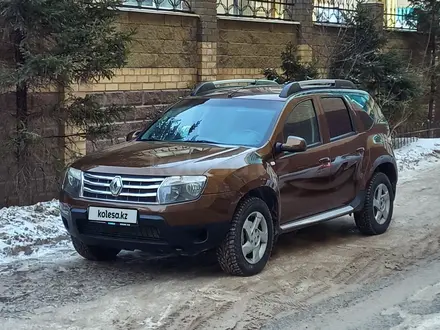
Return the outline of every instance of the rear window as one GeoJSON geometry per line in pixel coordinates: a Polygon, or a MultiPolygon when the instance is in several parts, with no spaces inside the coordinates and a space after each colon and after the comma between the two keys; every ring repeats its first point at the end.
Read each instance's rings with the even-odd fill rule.
{"type": "Polygon", "coordinates": [[[256,100],[235,98],[231,99],[214,98],[212,99],[186,99],[179,102],[171,108],[142,134],[139,140],[148,141],[193,142],[259,147],[267,141],[273,129],[277,119],[285,103],[266,100],[256,100]]]}

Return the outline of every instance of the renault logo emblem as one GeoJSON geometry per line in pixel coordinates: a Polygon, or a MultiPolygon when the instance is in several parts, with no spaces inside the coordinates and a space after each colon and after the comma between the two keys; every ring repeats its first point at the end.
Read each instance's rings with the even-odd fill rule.
{"type": "Polygon", "coordinates": [[[123,186],[122,179],[120,176],[116,176],[111,182],[109,187],[110,191],[113,196],[117,196],[121,193],[123,186]]]}

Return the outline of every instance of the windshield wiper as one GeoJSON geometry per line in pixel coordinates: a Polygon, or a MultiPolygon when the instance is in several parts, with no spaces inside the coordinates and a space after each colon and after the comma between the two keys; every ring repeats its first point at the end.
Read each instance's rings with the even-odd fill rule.
{"type": "Polygon", "coordinates": [[[216,144],[220,144],[219,142],[208,140],[187,140],[183,142],[197,143],[201,143],[216,144]]]}
{"type": "Polygon", "coordinates": [[[142,139],[139,141],[150,142],[148,141],[155,142],[166,142],[163,140],[152,138],[144,138],[146,139],[142,139]]]}

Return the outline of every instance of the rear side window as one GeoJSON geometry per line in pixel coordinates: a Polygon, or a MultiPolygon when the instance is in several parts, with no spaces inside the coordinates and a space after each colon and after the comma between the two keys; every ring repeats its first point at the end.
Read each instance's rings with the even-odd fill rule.
{"type": "Polygon", "coordinates": [[[353,108],[359,110],[358,114],[361,121],[363,125],[365,130],[366,130],[370,129],[373,125],[374,123],[373,116],[369,114],[370,112],[369,108],[368,107],[370,103],[367,97],[363,95],[353,94],[347,94],[346,96],[350,101],[353,108]]]}
{"type": "Polygon", "coordinates": [[[380,107],[373,97],[369,95],[354,93],[351,92],[346,94],[347,98],[354,104],[361,107],[368,116],[364,115],[361,115],[360,118],[363,123],[366,130],[372,127],[374,123],[387,123],[386,119],[384,116],[380,107]]]}
{"type": "Polygon", "coordinates": [[[320,99],[325,113],[325,115],[328,125],[331,140],[332,139],[337,138],[346,134],[350,133],[354,131],[350,115],[345,103],[342,98],[338,97],[328,97],[320,99]]]}
{"type": "Polygon", "coordinates": [[[312,100],[308,100],[297,104],[290,114],[285,123],[283,132],[285,140],[289,136],[297,136],[302,138],[306,141],[307,145],[311,145],[317,143],[321,141],[320,136],[317,118],[314,106],[312,100]]]}

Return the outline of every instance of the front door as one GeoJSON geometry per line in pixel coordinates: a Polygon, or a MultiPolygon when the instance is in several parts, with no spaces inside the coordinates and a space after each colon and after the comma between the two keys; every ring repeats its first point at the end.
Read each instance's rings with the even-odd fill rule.
{"type": "Polygon", "coordinates": [[[305,139],[307,143],[307,150],[303,152],[292,153],[284,152],[276,157],[274,168],[279,178],[281,213],[280,224],[295,220],[327,210],[329,206],[329,190],[330,157],[328,146],[323,141],[317,114],[314,102],[312,98],[308,98],[299,101],[290,113],[284,123],[282,137],[283,141],[286,141],[288,136],[297,136],[305,139]]]}
{"type": "Polygon", "coordinates": [[[337,96],[326,96],[321,98],[321,103],[327,124],[329,134],[330,142],[328,146],[331,160],[330,177],[330,188],[332,192],[332,208],[337,208],[349,204],[355,199],[358,184],[360,180],[361,170],[361,166],[364,155],[365,147],[365,138],[357,132],[353,122],[351,112],[344,98],[337,96]]]}

